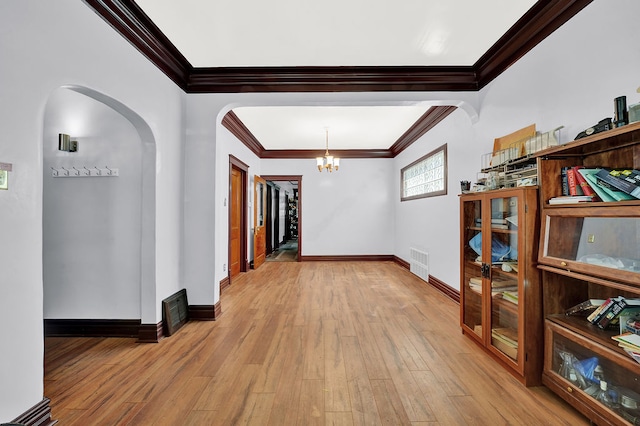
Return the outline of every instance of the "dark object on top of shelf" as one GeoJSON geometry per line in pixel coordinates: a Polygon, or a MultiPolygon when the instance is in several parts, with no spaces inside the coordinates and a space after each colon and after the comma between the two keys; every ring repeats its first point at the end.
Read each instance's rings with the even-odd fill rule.
{"type": "Polygon", "coordinates": [[[613,129],[613,123],[611,118],[606,118],[601,120],[595,125],[579,133],[575,138],[576,140],[582,138],[589,136],[593,134],[599,133],[604,131],[613,129]]]}
{"type": "Polygon", "coordinates": [[[614,123],[615,127],[621,127],[629,123],[627,107],[627,103],[626,96],[621,96],[614,99],[614,108],[615,114],[614,123]]]}

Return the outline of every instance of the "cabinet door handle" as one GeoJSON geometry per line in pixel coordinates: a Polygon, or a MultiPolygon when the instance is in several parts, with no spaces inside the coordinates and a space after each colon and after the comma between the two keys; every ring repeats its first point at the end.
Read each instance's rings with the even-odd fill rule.
{"type": "Polygon", "coordinates": [[[561,266],[567,266],[567,263],[565,261],[561,261],[561,266]]]}

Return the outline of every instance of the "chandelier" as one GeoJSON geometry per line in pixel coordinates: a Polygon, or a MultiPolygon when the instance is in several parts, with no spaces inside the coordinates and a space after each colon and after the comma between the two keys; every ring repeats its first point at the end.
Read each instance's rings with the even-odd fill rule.
{"type": "Polygon", "coordinates": [[[324,157],[317,157],[317,166],[320,173],[323,169],[327,169],[331,173],[334,169],[337,171],[339,167],[340,158],[330,155],[328,148],[328,128],[324,130],[326,130],[326,151],[324,157]]]}

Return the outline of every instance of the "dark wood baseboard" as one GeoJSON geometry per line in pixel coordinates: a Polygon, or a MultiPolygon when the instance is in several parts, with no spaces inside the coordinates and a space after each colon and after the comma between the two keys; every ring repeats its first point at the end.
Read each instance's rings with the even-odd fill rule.
{"type": "Polygon", "coordinates": [[[162,321],[156,324],[151,323],[149,324],[141,324],[139,328],[138,337],[138,343],[158,343],[164,336],[164,324],[162,321]]]}
{"type": "Polygon", "coordinates": [[[21,415],[11,422],[14,423],[26,426],[51,426],[57,424],[56,420],[51,419],[51,415],[50,400],[46,396],[43,400],[21,415]]]}
{"type": "Polygon", "coordinates": [[[61,336],[86,337],[138,337],[141,324],[141,320],[97,319],[44,319],[44,335],[47,337],[61,336]]]}
{"type": "MultiPolygon", "coordinates": [[[[434,287],[442,293],[454,301],[459,304],[460,302],[460,291],[456,290],[442,281],[431,275],[429,275],[429,279],[428,283],[434,287]]],[[[410,271],[410,263],[396,256],[392,259],[398,264],[404,268],[410,271]]]]}
{"type": "Polygon", "coordinates": [[[216,320],[222,313],[221,309],[221,305],[220,301],[214,305],[189,305],[189,320],[198,320],[207,321],[216,320]]]}
{"type": "Polygon", "coordinates": [[[227,288],[231,285],[231,281],[229,275],[222,280],[220,282],[220,293],[221,293],[227,288]]]}
{"type": "Polygon", "coordinates": [[[394,255],[332,255],[320,256],[308,255],[299,256],[301,261],[394,261],[394,255]]]}
{"type": "Polygon", "coordinates": [[[454,301],[459,304],[460,302],[460,291],[456,290],[442,281],[438,279],[431,275],[429,275],[429,284],[436,288],[445,295],[454,301]]]}
{"type": "Polygon", "coordinates": [[[398,264],[402,267],[408,270],[410,270],[410,263],[401,258],[398,257],[394,255],[393,257],[393,261],[398,264]]]}

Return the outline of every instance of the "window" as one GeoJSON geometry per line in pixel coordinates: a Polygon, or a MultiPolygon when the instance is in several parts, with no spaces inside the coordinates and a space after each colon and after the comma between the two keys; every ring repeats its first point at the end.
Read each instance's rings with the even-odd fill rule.
{"type": "Polygon", "coordinates": [[[401,170],[401,201],[447,194],[447,146],[445,144],[409,165],[401,170]]]}

